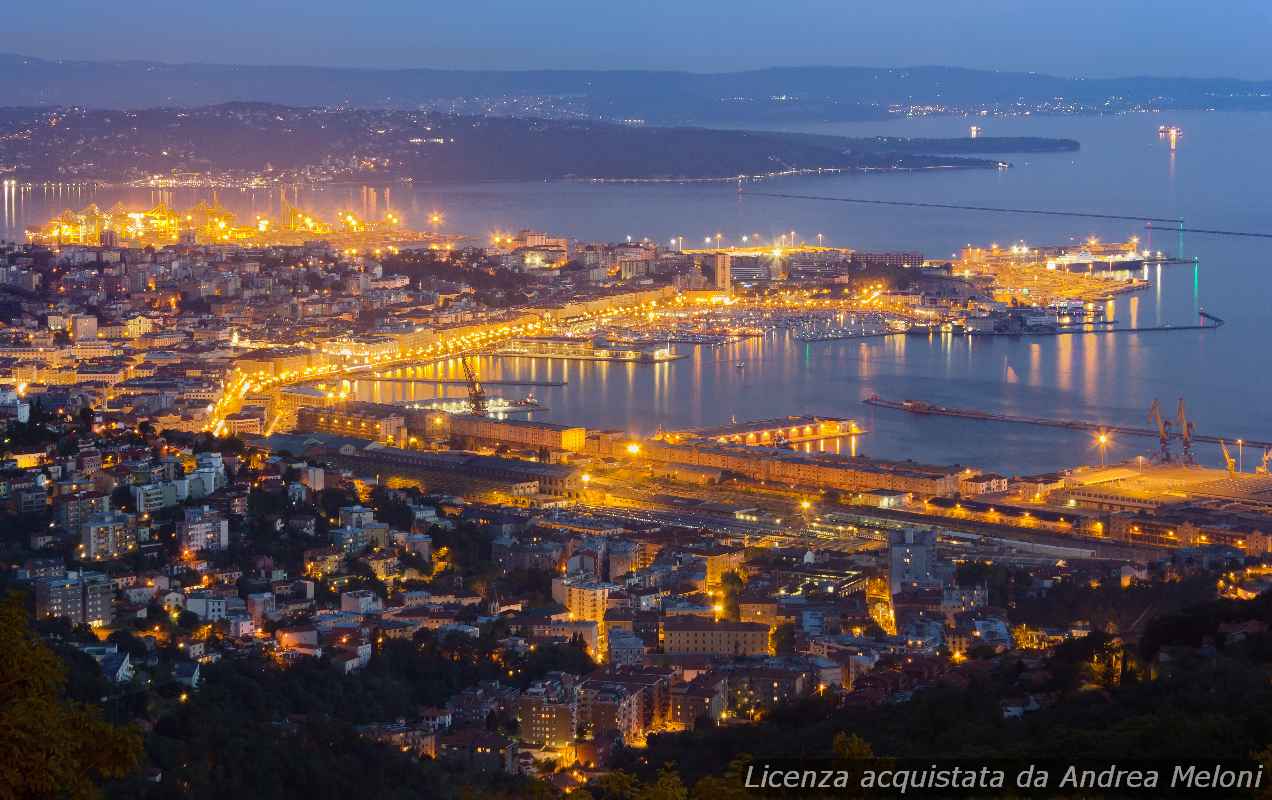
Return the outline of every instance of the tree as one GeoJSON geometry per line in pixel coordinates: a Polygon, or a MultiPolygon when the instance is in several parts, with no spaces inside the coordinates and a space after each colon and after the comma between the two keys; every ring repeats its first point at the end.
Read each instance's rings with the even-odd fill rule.
{"type": "Polygon", "coordinates": [[[673,764],[666,764],[653,782],[644,784],[636,795],[636,800],[688,800],[688,793],[679,774],[673,764]]]}
{"type": "Polygon", "coordinates": [[[845,760],[862,760],[874,758],[873,749],[869,743],[856,734],[850,734],[841,731],[834,738],[832,746],[836,757],[845,760]]]}
{"type": "Polygon", "coordinates": [[[66,672],[54,653],[31,632],[22,596],[11,593],[0,605],[0,651],[6,655],[0,661],[0,751],[6,755],[0,761],[0,800],[42,796],[89,798],[99,795],[94,781],[123,778],[136,769],[141,757],[141,737],[135,730],[117,728],[105,722],[96,708],[65,699],[66,672]]]}
{"type": "Polygon", "coordinates": [[[740,621],[740,609],[739,598],[744,586],[744,582],[737,572],[731,570],[726,572],[721,576],[723,617],[728,621],[740,621]]]}
{"type": "Polygon", "coordinates": [[[691,800],[744,800],[755,796],[753,790],[745,787],[747,769],[753,760],[751,754],[743,753],[734,758],[723,775],[713,775],[702,778],[694,786],[691,800]]]}
{"type": "Polygon", "coordinates": [[[794,653],[795,649],[795,629],[793,623],[782,623],[775,628],[773,634],[774,650],[777,655],[789,655],[794,653]]]}
{"type": "Polygon", "coordinates": [[[599,800],[635,800],[640,785],[635,776],[622,770],[615,771],[602,776],[590,785],[595,797],[599,800]]]}

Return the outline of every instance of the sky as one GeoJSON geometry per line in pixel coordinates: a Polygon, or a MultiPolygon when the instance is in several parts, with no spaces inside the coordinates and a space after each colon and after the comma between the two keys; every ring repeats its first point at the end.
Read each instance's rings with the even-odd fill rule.
{"type": "Polygon", "coordinates": [[[208,2],[65,0],[0,2],[0,49],[43,58],[381,67],[682,69],[704,72],[801,65],[913,66],[946,65],[1095,77],[1139,75],[1272,79],[1272,0],[901,0],[894,2],[847,0],[536,0],[216,0],[208,2]]]}

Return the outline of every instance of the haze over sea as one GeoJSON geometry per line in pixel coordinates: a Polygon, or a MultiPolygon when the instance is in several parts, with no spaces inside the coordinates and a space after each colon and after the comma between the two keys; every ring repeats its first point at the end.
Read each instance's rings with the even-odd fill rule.
{"type": "MultiPolygon", "coordinates": [[[[856,442],[856,452],[881,457],[968,464],[1009,474],[1024,474],[1099,461],[1089,433],[911,415],[862,405],[870,394],[1018,414],[1072,418],[1145,427],[1148,405],[1158,397],[1171,415],[1178,397],[1185,397],[1199,433],[1272,441],[1272,368],[1268,332],[1272,277],[1267,240],[1187,235],[1183,254],[1198,263],[1154,269],[1150,290],[1118,298],[1114,317],[1128,325],[1193,324],[1200,307],[1228,321],[1221,330],[1041,337],[909,337],[802,344],[782,333],[719,348],[680,348],[689,358],[658,366],[482,358],[479,371],[487,379],[567,380],[567,386],[534,390],[547,409],[535,418],[639,432],[793,414],[828,414],[855,418],[869,431],[856,442]]],[[[1078,139],[1081,152],[1003,157],[1015,166],[1005,171],[946,171],[788,178],[746,186],[761,191],[1185,218],[1191,227],[1272,232],[1272,197],[1265,187],[1272,170],[1272,114],[1179,112],[1100,117],[928,118],[874,123],[792,126],[783,129],[849,135],[964,136],[973,122],[988,136],[1052,136],[1078,139]],[[1174,155],[1155,133],[1159,124],[1178,124],[1185,132],[1174,155]]],[[[502,183],[452,186],[392,186],[386,201],[422,229],[433,209],[446,213],[445,229],[483,237],[494,231],[532,227],[589,240],[684,237],[687,245],[719,232],[727,243],[749,233],[767,237],[794,230],[800,238],[868,250],[919,249],[930,257],[948,256],[967,243],[1057,244],[1093,235],[1108,241],[1149,233],[1139,223],[774,199],[737,193],[733,184],[502,183]]],[[[188,206],[208,193],[192,191],[36,189],[5,195],[0,237],[14,238],[63,208],[158,201],[188,206]]],[[[299,202],[324,213],[346,206],[372,213],[386,203],[384,188],[299,189],[299,202]]],[[[363,384],[358,396],[385,401],[434,396],[434,384],[363,384]]],[[[220,192],[221,201],[241,214],[277,208],[275,192],[220,192]]],[[[1106,455],[1110,461],[1153,452],[1152,439],[1116,437],[1106,455]]],[[[1151,247],[1175,252],[1177,236],[1156,230],[1151,247]]],[[[1222,463],[1215,446],[1202,445],[1198,454],[1208,463],[1222,463]]],[[[1245,468],[1252,469],[1262,454],[1246,447],[1245,468]]],[[[518,389],[500,386],[491,393],[519,397],[518,389]]]]}

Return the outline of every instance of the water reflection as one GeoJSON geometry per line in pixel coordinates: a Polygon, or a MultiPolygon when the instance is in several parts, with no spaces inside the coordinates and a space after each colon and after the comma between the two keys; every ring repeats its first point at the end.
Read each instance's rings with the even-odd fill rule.
{"type": "MultiPolygon", "coordinates": [[[[1009,473],[1046,470],[1092,459],[1087,437],[1023,426],[985,425],[872,409],[859,403],[868,394],[995,410],[1141,424],[1151,399],[1186,395],[1201,432],[1230,432],[1250,438],[1272,438],[1272,408],[1249,399],[1272,396],[1272,352],[1249,345],[1266,337],[1266,297],[1272,294],[1272,271],[1263,266],[1265,254],[1254,241],[1198,237],[1191,249],[1221,275],[1201,293],[1199,265],[1153,266],[1150,290],[1114,299],[1109,317],[1127,325],[1191,324],[1202,306],[1229,321],[1221,331],[978,339],[946,334],[804,345],[777,334],[716,349],[688,348],[688,358],[657,367],[520,359],[476,359],[483,379],[565,380],[564,387],[533,387],[549,410],[534,417],[637,432],[803,413],[855,417],[868,422],[858,447],[871,455],[973,464],[1009,473]]],[[[919,248],[931,254],[949,253],[969,242],[1005,241],[1058,242],[1093,235],[1109,241],[1140,232],[1135,223],[862,207],[845,214],[842,204],[794,202],[737,194],[733,186],[541,184],[287,187],[256,191],[220,191],[217,198],[241,216],[276,213],[283,201],[329,216],[340,208],[375,213],[396,207],[412,227],[426,227],[432,209],[446,213],[445,229],[482,237],[493,228],[533,227],[591,240],[616,240],[629,233],[659,240],[720,229],[726,238],[821,230],[829,241],[867,250],[919,248]]],[[[801,178],[783,182],[780,191],[904,200],[946,199],[994,207],[1069,208],[1102,213],[1135,212],[1255,231],[1272,216],[1272,197],[1248,176],[1272,172],[1272,114],[1182,114],[1175,120],[1191,132],[1186,161],[1170,160],[1165,171],[1154,139],[1158,122],[1149,116],[1005,118],[994,123],[1000,135],[1068,136],[1083,142],[1080,153],[1030,155],[1008,170],[801,178]]],[[[101,189],[54,185],[6,187],[0,238],[16,238],[65,208],[112,204],[190,206],[211,194],[189,190],[101,189]]],[[[463,377],[457,361],[422,367],[422,381],[358,382],[355,393],[364,399],[421,399],[463,396],[463,385],[436,384],[428,379],[463,377]]],[[[859,135],[963,136],[966,122],[955,117],[880,124],[811,126],[808,132],[859,135]]],[[[1171,230],[1149,230],[1148,246],[1172,250],[1171,230]]],[[[518,398],[531,387],[494,386],[490,393],[518,398]]]]}

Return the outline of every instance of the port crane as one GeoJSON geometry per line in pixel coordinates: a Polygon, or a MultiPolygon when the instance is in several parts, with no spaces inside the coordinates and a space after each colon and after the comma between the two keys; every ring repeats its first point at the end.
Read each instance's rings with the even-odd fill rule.
{"type": "Polygon", "coordinates": [[[484,390],[477,378],[474,370],[467,356],[461,356],[461,361],[468,389],[468,403],[470,411],[474,416],[487,417],[487,398],[484,390]]]}
{"type": "Polygon", "coordinates": [[[1170,449],[1171,423],[1163,418],[1159,401],[1155,398],[1150,409],[1148,418],[1150,422],[1154,423],[1158,433],[1160,452],[1160,458],[1163,463],[1169,463],[1172,459],[1170,449]]]}
{"type": "Polygon", "coordinates": [[[1220,444],[1227,471],[1230,476],[1235,475],[1236,473],[1236,461],[1231,455],[1226,445],[1225,441],[1221,439],[1220,444]]]}
{"type": "Polygon", "coordinates": [[[1192,450],[1194,423],[1187,417],[1184,400],[1181,396],[1178,403],[1176,419],[1177,428],[1182,444],[1182,454],[1185,464],[1194,464],[1195,460],[1192,450]]]}

